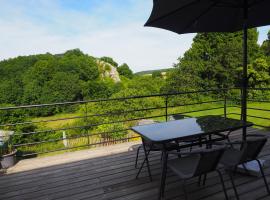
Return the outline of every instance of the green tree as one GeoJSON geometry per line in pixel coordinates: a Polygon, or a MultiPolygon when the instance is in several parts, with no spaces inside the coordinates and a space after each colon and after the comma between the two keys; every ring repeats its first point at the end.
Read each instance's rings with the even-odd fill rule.
{"type": "Polygon", "coordinates": [[[110,64],[115,67],[118,67],[118,63],[117,62],[112,59],[114,58],[108,57],[104,57],[106,56],[102,57],[99,59],[110,64]]]}
{"type": "Polygon", "coordinates": [[[270,30],[267,35],[268,37],[267,38],[263,43],[261,47],[263,51],[263,52],[265,55],[266,56],[270,56],[270,30]]]}
{"type": "Polygon", "coordinates": [[[15,79],[5,79],[1,81],[0,86],[0,104],[3,103],[8,103],[17,105],[21,103],[21,99],[23,94],[23,85],[21,80],[19,79],[13,78],[15,79]]]}
{"type": "Polygon", "coordinates": [[[163,79],[155,79],[150,76],[136,76],[130,81],[126,84],[126,86],[129,90],[130,89],[138,91],[143,91],[145,95],[153,94],[157,94],[160,93],[162,87],[163,89],[165,82],[165,80],[163,79]]]}
{"type": "Polygon", "coordinates": [[[40,100],[41,102],[45,103],[66,102],[78,100],[81,98],[81,92],[79,82],[79,78],[77,74],[66,73],[64,72],[57,72],[52,78],[52,79],[46,82],[43,88],[42,93],[40,100]]]}
{"type": "Polygon", "coordinates": [[[108,98],[113,94],[119,92],[122,88],[123,87],[121,83],[114,83],[113,80],[109,79],[104,79],[106,80],[102,80],[90,81],[82,83],[82,94],[85,100],[86,99],[93,99],[108,98]]]}
{"type": "MultiPolygon", "coordinates": [[[[176,65],[174,70],[169,74],[166,88],[172,92],[174,90],[203,89],[216,88],[240,86],[241,82],[241,74],[239,74],[238,68],[242,66],[242,32],[237,32],[235,33],[200,33],[195,36],[192,46],[184,55],[184,57],[179,59],[179,61],[176,65]],[[172,88],[168,87],[172,85],[172,88]]],[[[259,45],[257,44],[258,38],[258,33],[256,29],[250,29],[248,32],[248,40],[249,64],[255,59],[261,56],[259,45]]]]}
{"type": "Polygon", "coordinates": [[[123,64],[117,68],[117,70],[119,74],[128,78],[131,79],[133,78],[133,73],[132,71],[126,63],[123,64]]]}
{"type": "Polygon", "coordinates": [[[96,80],[99,76],[99,74],[98,67],[94,58],[83,54],[83,53],[77,50],[73,51],[69,51],[62,56],[59,60],[59,63],[55,65],[57,67],[56,70],[65,72],[74,73],[79,75],[80,80],[86,81],[91,80],[96,80]]]}
{"type": "Polygon", "coordinates": [[[267,87],[270,83],[270,67],[265,58],[259,58],[255,60],[249,65],[248,66],[248,74],[250,78],[249,79],[249,87],[258,87],[262,88],[267,87]]]}
{"type": "Polygon", "coordinates": [[[163,78],[161,71],[154,71],[152,74],[152,78],[163,78]]]}

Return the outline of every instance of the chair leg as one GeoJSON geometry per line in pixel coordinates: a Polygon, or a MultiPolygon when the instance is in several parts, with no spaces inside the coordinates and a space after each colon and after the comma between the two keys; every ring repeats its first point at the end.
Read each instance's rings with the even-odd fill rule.
{"type": "Polygon", "coordinates": [[[135,164],[135,168],[137,169],[138,160],[139,152],[142,146],[139,146],[137,150],[135,164]]]}
{"type": "Polygon", "coordinates": [[[205,186],[207,177],[207,174],[204,174],[203,185],[204,186],[205,186]]]}
{"type": "Polygon", "coordinates": [[[182,187],[183,187],[183,191],[185,200],[188,200],[188,197],[185,185],[185,180],[183,180],[182,187]]]}
{"type": "Polygon", "coordinates": [[[220,171],[218,170],[216,170],[219,176],[222,186],[225,197],[226,200],[228,200],[229,199],[227,194],[227,190],[226,190],[223,177],[220,171]]]}
{"type": "Polygon", "coordinates": [[[140,174],[143,167],[146,162],[146,164],[148,169],[148,173],[149,175],[150,181],[152,181],[152,177],[149,164],[148,157],[148,156],[150,152],[150,150],[146,152],[145,153],[145,158],[142,163],[141,166],[138,171],[136,177],[137,180],[139,175],[140,174]]]}
{"type": "Polygon", "coordinates": [[[237,200],[239,200],[239,196],[236,188],[233,176],[233,173],[230,172],[228,173],[231,181],[234,192],[237,200]]]}
{"type": "Polygon", "coordinates": [[[259,160],[256,159],[257,162],[259,166],[261,174],[263,178],[267,191],[270,196],[270,192],[268,184],[265,176],[263,168],[259,160]]]}
{"type": "Polygon", "coordinates": [[[160,162],[162,162],[164,152],[162,151],[161,155],[160,162]]]}
{"type": "Polygon", "coordinates": [[[205,186],[207,177],[207,174],[203,174],[205,175],[201,175],[199,176],[198,181],[198,186],[200,186],[201,182],[201,180],[202,176],[203,176],[203,186],[205,186]]]}
{"type": "Polygon", "coordinates": [[[201,183],[201,179],[202,175],[200,175],[198,179],[198,185],[199,187],[201,183]]]}

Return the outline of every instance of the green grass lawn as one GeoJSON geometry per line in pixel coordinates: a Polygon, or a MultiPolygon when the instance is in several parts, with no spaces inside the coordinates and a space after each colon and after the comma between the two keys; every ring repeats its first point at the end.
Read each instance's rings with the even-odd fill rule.
{"type": "MultiPolygon", "coordinates": [[[[190,117],[196,117],[210,115],[224,115],[224,108],[214,109],[212,108],[224,107],[223,106],[222,104],[215,103],[211,103],[209,104],[202,104],[189,106],[185,106],[170,108],[168,109],[168,113],[169,115],[179,113],[183,113],[183,115],[190,117]],[[205,110],[207,109],[212,109],[214,110],[205,110]],[[201,111],[195,111],[197,110],[203,110],[201,111]]],[[[270,103],[248,103],[248,108],[268,109],[269,111],[264,111],[248,109],[247,115],[251,115],[247,119],[255,125],[254,127],[264,129],[264,127],[270,127],[270,107],[270,103]],[[250,117],[255,116],[269,118],[269,119],[262,119],[254,117],[250,117]]],[[[236,119],[240,119],[240,116],[241,110],[239,105],[232,105],[232,104],[227,106],[227,117],[236,119]],[[233,106],[239,106],[237,107],[231,107],[233,106]]],[[[152,116],[165,115],[165,109],[161,110],[159,110],[152,113],[148,116],[152,116]]],[[[158,117],[154,119],[154,120],[162,122],[162,121],[166,121],[166,117],[158,117]]]]}
{"type": "Polygon", "coordinates": [[[49,129],[56,129],[64,127],[71,124],[76,121],[76,119],[72,119],[60,120],[58,119],[70,118],[77,117],[81,115],[78,113],[60,113],[62,114],[57,114],[53,116],[45,117],[41,117],[33,118],[32,121],[42,121],[55,120],[57,121],[47,122],[37,123],[37,126],[40,126],[45,127],[49,129]]]}
{"type": "MultiPolygon", "coordinates": [[[[248,117],[247,119],[255,125],[254,127],[264,129],[264,127],[270,127],[270,119],[262,119],[254,117],[248,117]]],[[[187,115],[192,117],[210,115],[223,115],[224,113],[224,109],[216,109],[218,110],[201,111],[188,114],[187,115]]],[[[227,117],[233,118],[236,119],[240,119],[240,117],[241,109],[236,107],[228,107],[227,110],[227,117]],[[235,113],[237,114],[232,114],[235,113]]],[[[249,115],[261,117],[270,118],[270,116],[269,111],[264,111],[248,109],[247,114],[249,115]]],[[[248,108],[253,108],[266,109],[270,110],[270,103],[248,103],[248,108]]]]}

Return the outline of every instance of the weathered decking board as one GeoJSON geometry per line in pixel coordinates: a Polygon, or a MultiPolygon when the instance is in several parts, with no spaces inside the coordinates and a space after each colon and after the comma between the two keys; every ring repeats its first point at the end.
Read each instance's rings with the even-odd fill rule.
{"type": "MultiPolygon", "coordinates": [[[[98,200],[140,200],[142,199],[153,200],[157,199],[160,170],[160,153],[153,153],[150,159],[151,167],[151,171],[153,175],[153,182],[149,181],[148,175],[144,169],[139,179],[135,180],[136,171],[134,168],[134,163],[136,151],[132,151],[124,152],[113,155],[109,155],[46,167],[23,172],[12,173],[0,176],[0,200],[81,200],[85,199],[98,200]]],[[[192,179],[188,181],[186,187],[189,194],[189,199],[196,200],[211,200],[224,199],[224,195],[217,174],[212,173],[208,176],[206,186],[197,187],[197,179],[192,179]]],[[[236,184],[241,199],[250,200],[257,199],[263,200],[270,199],[266,192],[262,178],[251,177],[240,175],[236,175],[236,184]]],[[[166,199],[170,200],[183,199],[183,194],[181,184],[177,177],[168,171],[166,191],[166,199]]],[[[228,177],[223,171],[226,185],[230,199],[235,199],[228,177]]],[[[260,156],[265,159],[270,159],[270,140],[260,156]]],[[[247,133],[257,133],[262,132],[266,134],[270,134],[256,129],[250,128],[247,133]]],[[[266,167],[265,171],[267,178],[270,184],[270,168],[266,167]]],[[[242,132],[238,131],[231,136],[235,139],[240,138],[242,132]]],[[[108,149],[111,147],[103,147],[108,149]]]]}

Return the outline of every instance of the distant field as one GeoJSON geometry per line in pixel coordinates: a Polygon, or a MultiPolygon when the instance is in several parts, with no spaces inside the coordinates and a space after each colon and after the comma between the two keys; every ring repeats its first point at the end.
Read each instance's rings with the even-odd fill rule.
{"type": "MultiPolygon", "coordinates": [[[[253,108],[268,109],[269,111],[264,111],[254,110],[248,109],[247,114],[249,115],[261,117],[270,118],[270,107],[270,103],[249,103],[248,106],[248,108],[253,108]]],[[[254,126],[257,128],[265,128],[261,126],[266,126],[270,127],[270,119],[263,119],[252,117],[248,117],[247,120],[256,124],[260,126],[254,126]]],[[[223,109],[217,109],[219,110],[214,110],[197,112],[189,114],[187,115],[191,116],[195,116],[212,115],[217,115],[225,113],[223,109]]],[[[240,108],[238,108],[232,107],[234,108],[229,108],[227,109],[228,117],[236,119],[240,119],[240,115],[236,115],[241,113],[241,112],[240,108]],[[231,113],[238,113],[236,114],[229,114],[231,113]]]]}
{"type": "Polygon", "coordinates": [[[141,76],[146,75],[150,75],[154,72],[166,72],[172,69],[173,68],[167,68],[165,69],[152,70],[148,70],[135,73],[135,75],[140,75],[141,76]]]}
{"type": "MultiPolygon", "coordinates": [[[[248,110],[248,115],[251,115],[261,117],[266,117],[267,119],[267,115],[270,119],[270,103],[249,103],[247,108],[255,108],[268,109],[269,111],[248,110]]],[[[169,109],[169,114],[175,113],[192,111],[205,109],[219,107],[223,106],[220,104],[205,104],[203,105],[189,106],[176,108],[172,109],[169,109]]],[[[51,129],[55,129],[67,126],[72,124],[77,119],[66,119],[68,120],[63,120],[44,123],[41,124],[44,126],[51,129]]],[[[79,113],[67,113],[63,114],[59,114],[52,116],[48,117],[44,117],[34,118],[31,120],[33,121],[54,120],[59,119],[76,117],[79,116],[79,113]]],[[[224,109],[223,108],[219,109],[206,111],[201,111],[190,113],[184,114],[187,116],[192,116],[192,117],[208,115],[220,115],[224,113],[224,109]]],[[[239,119],[241,115],[236,115],[241,113],[241,112],[240,108],[230,107],[227,108],[228,117],[239,119]],[[236,114],[231,114],[233,113],[238,113],[236,114]]],[[[270,128],[270,120],[256,118],[254,117],[248,117],[249,121],[259,125],[265,126],[269,126],[270,128]]],[[[166,113],[163,111],[159,111],[156,113],[152,115],[161,115],[166,113]]],[[[156,118],[156,120],[160,121],[164,121],[166,119],[163,117],[158,117],[160,118],[156,118]]]]}
{"type": "Polygon", "coordinates": [[[33,118],[32,121],[43,121],[52,120],[57,120],[57,121],[47,122],[42,123],[38,123],[38,126],[40,126],[40,125],[44,127],[44,126],[51,129],[57,129],[68,125],[73,123],[76,119],[74,119],[58,120],[56,119],[60,119],[69,118],[78,117],[79,115],[79,113],[61,113],[63,114],[58,114],[53,116],[45,117],[41,117],[33,118]]]}
{"type": "MultiPolygon", "coordinates": [[[[212,110],[187,113],[187,112],[199,110],[215,108],[222,107],[224,104],[212,103],[210,104],[205,104],[189,106],[178,107],[174,108],[170,108],[168,111],[169,114],[180,113],[186,112],[185,116],[196,117],[196,116],[215,115],[224,115],[224,109],[222,108],[212,110]]],[[[48,143],[27,147],[20,148],[24,151],[36,152],[43,151],[48,151],[65,147],[62,141],[54,143],[48,143]]],[[[72,126],[76,119],[70,119],[64,120],[42,123],[38,126],[43,129],[58,129],[64,127],[72,126]]],[[[69,147],[85,145],[102,141],[100,137],[96,136],[92,136],[88,137],[83,137],[75,139],[68,139],[69,147]]],[[[80,115],[80,113],[68,113],[64,114],[59,114],[49,117],[45,117],[33,118],[32,121],[36,121],[53,120],[59,119],[76,117],[80,115]]],[[[265,127],[270,127],[270,119],[263,119],[252,117],[248,117],[248,121],[252,122],[256,125],[254,127],[263,129],[265,127]]],[[[227,111],[227,116],[231,118],[239,119],[241,110],[239,109],[241,108],[231,107],[228,106],[227,111]]],[[[270,118],[269,111],[248,110],[248,115],[270,118]]],[[[266,109],[270,110],[270,103],[249,103],[248,106],[250,108],[259,108],[266,109]]],[[[75,150],[88,148],[90,147],[82,147],[74,149],[61,151],[59,152],[54,152],[47,154],[42,154],[39,156],[48,155],[52,155],[68,151],[75,151],[75,150]]],[[[165,115],[165,109],[161,109],[149,114],[149,116],[154,116],[165,115]]],[[[158,117],[153,120],[160,121],[166,121],[165,117],[158,117]]],[[[93,145],[89,148],[94,147],[93,145]]]]}

